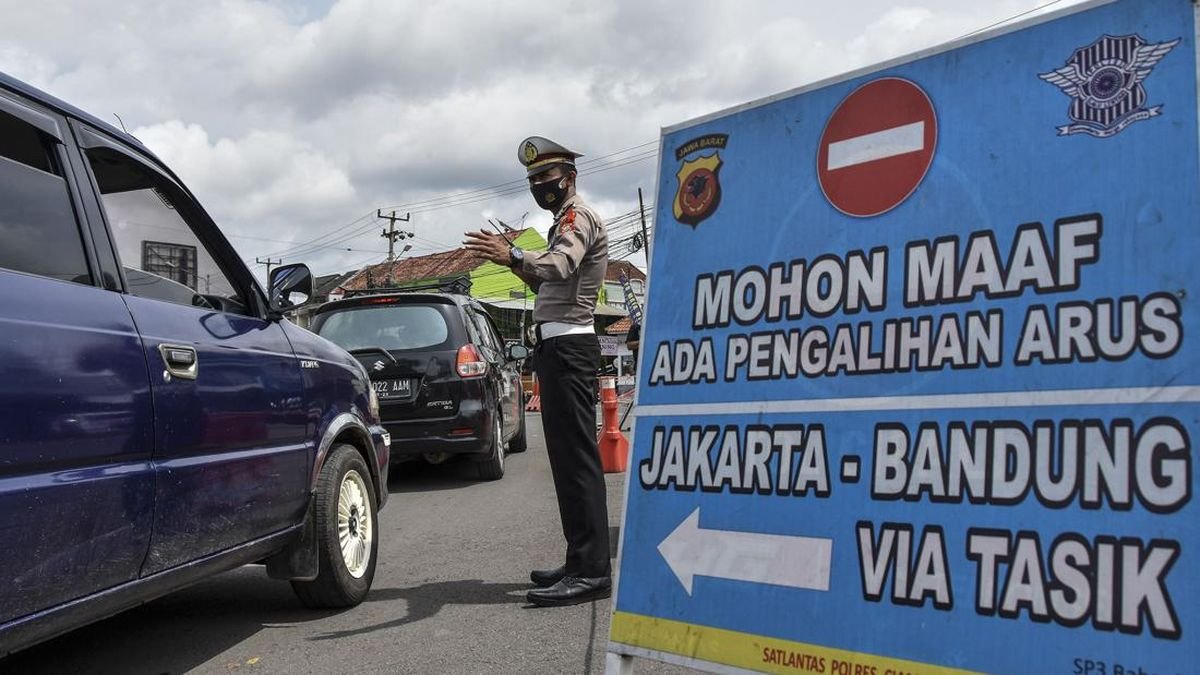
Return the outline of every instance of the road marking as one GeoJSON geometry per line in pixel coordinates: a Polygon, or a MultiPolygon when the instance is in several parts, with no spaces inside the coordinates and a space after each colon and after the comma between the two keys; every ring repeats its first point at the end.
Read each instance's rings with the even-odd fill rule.
{"type": "Polygon", "coordinates": [[[925,121],[919,121],[908,124],[830,143],[828,149],[827,169],[829,171],[879,160],[923,150],[925,146],[925,121]]]}
{"type": "Polygon", "coordinates": [[[704,529],[699,528],[700,509],[696,508],[657,548],[688,594],[692,595],[694,576],[702,576],[828,592],[832,551],[832,539],[704,529]]]}

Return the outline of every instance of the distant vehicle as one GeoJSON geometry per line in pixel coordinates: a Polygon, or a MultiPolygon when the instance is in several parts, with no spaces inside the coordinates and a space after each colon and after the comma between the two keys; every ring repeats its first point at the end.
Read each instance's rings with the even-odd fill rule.
{"type": "Polygon", "coordinates": [[[366,293],[323,305],[314,312],[311,329],[354,355],[366,367],[380,400],[382,421],[392,438],[391,452],[393,462],[422,458],[435,465],[457,455],[476,462],[480,479],[493,480],[503,477],[506,452],[517,453],[526,450],[526,424],[519,362],[528,356],[528,349],[521,344],[505,344],[489,315],[479,303],[463,293],[441,291],[437,285],[398,292],[366,293]]]}
{"type": "Polygon", "coordinates": [[[363,367],[340,348],[283,320],[283,311],[302,305],[313,293],[313,278],[304,264],[276,268],[266,294],[183,182],[132,136],[10,77],[0,74],[0,572],[0,657],[247,562],[265,562],[270,577],[290,580],[302,603],[315,607],[348,607],[363,601],[372,584],[378,548],[377,511],[387,499],[389,436],[380,424],[377,399],[363,367]]]}

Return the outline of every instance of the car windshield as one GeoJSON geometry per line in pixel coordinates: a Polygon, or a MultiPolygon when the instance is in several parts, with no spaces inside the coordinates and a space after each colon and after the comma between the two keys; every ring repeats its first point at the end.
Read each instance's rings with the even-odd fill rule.
{"type": "Polygon", "coordinates": [[[317,327],[317,333],[348,351],[364,348],[380,348],[391,351],[423,349],[440,345],[446,341],[449,335],[449,329],[441,312],[432,306],[410,305],[390,305],[361,307],[328,314],[317,327]]]}

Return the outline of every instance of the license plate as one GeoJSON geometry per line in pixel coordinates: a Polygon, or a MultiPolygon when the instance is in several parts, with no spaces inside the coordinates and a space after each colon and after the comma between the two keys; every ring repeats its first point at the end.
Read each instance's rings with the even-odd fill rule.
{"type": "Polygon", "coordinates": [[[413,381],[410,379],[396,379],[371,382],[377,394],[380,399],[398,399],[411,398],[413,381]]]}

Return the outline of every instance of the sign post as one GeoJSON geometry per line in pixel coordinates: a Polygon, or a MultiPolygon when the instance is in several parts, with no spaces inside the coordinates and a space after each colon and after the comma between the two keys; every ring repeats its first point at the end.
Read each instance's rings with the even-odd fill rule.
{"type": "Polygon", "coordinates": [[[1194,440],[1200,437],[1200,352],[1188,342],[1199,335],[1200,141],[1197,119],[1196,7],[1188,0],[1092,2],[892,63],[666,129],[662,136],[653,253],[610,648],[615,669],[628,657],[648,657],[708,670],[871,675],[890,673],[1027,672],[1096,675],[1194,672],[1200,642],[1200,520],[1194,440]]]}

